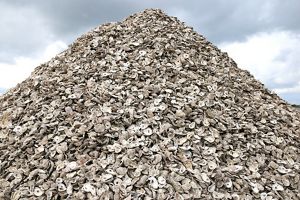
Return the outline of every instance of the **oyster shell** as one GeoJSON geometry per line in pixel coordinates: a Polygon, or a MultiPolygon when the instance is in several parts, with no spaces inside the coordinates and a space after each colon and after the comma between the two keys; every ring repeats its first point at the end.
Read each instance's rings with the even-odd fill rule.
{"type": "Polygon", "coordinates": [[[300,167],[300,113],[267,89],[248,72],[237,67],[234,61],[197,33],[176,18],[165,15],[162,11],[155,9],[148,9],[143,12],[135,14],[121,22],[104,24],[78,38],[68,49],[35,69],[29,78],[0,97],[0,199],[180,199],[299,199],[300,181],[299,171],[300,167]]]}

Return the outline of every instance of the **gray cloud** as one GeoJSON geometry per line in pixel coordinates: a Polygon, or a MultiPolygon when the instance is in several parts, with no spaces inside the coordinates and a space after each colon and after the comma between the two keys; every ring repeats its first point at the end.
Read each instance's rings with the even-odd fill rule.
{"type": "Polygon", "coordinates": [[[300,17],[300,1],[298,0],[286,0],[288,1],[275,0],[275,4],[271,4],[272,1],[270,1],[271,12],[270,15],[270,24],[273,24],[284,29],[295,31],[300,31],[300,25],[299,21],[300,17]]]}
{"type": "Polygon", "coordinates": [[[135,12],[151,7],[158,7],[164,9],[167,13],[175,15],[182,13],[179,17],[214,42],[242,39],[248,35],[256,32],[277,29],[300,30],[300,25],[297,20],[300,18],[300,2],[296,0],[283,1],[273,0],[260,1],[260,0],[247,1],[229,0],[225,1],[221,0],[202,1],[192,0],[188,1],[176,0],[172,0],[153,1],[147,0],[143,1],[133,0],[113,0],[107,1],[89,0],[85,1],[79,0],[56,0],[48,1],[32,0],[28,1],[22,0],[5,0],[6,4],[18,8],[28,8],[40,12],[36,19],[28,17],[28,21],[35,23],[37,19],[44,19],[46,27],[50,29],[55,36],[70,41],[70,40],[88,30],[104,22],[118,21],[135,12]]]}
{"type": "Polygon", "coordinates": [[[0,45],[0,62],[13,62],[13,58],[16,56],[23,56],[32,55],[41,50],[46,43],[50,36],[49,31],[45,27],[44,22],[39,17],[39,13],[35,10],[31,8],[21,7],[16,7],[12,5],[1,2],[0,5],[0,45]]]}
{"type": "Polygon", "coordinates": [[[185,1],[179,0],[172,1],[166,0],[158,2],[150,0],[142,1],[122,0],[103,1],[91,0],[87,1],[77,0],[67,0],[63,1],[56,0],[52,1],[46,1],[42,3],[36,3],[32,5],[39,8],[49,21],[56,33],[60,35],[71,34],[75,32],[78,33],[90,28],[98,25],[104,22],[114,21],[118,21],[135,12],[151,7],[158,7],[163,9],[168,13],[172,15],[176,15],[180,12],[184,14],[180,17],[190,25],[213,41],[216,42],[241,39],[248,35],[259,31],[263,31],[277,29],[300,30],[300,25],[297,19],[300,19],[300,2],[296,0],[292,0],[283,2],[278,0],[273,0],[259,1],[261,0],[245,1],[230,0],[224,1],[220,0],[202,1],[189,1],[189,4],[185,1]]]}
{"type": "Polygon", "coordinates": [[[204,3],[200,1],[196,4],[186,4],[180,7],[179,1],[173,5],[174,15],[178,10],[187,13],[187,16],[183,19],[197,29],[196,30],[212,41],[217,43],[227,41],[231,41],[242,40],[249,35],[259,32],[271,31],[277,29],[296,31],[300,31],[300,25],[297,20],[300,16],[300,2],[296,0],[286,1],[283,6],[282,1],[274,0],[259,1],[261,0],[245,1],[229,0],[225,1],[219,0],[212,0],[204,3]]]}

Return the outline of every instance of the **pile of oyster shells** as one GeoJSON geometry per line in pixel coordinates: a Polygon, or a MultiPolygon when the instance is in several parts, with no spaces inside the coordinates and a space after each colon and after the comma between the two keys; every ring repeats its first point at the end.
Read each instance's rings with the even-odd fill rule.
{"type": "Polygon", "coordinates": [[[121,22],[105,24],[80,37],[66,50],[48,62],[37,67],[30,77],[0,97],[0,199],[128,199],[259,199],[266,200],[277,199],[300,199],[300,113],[293,108],[275,94],[270,92],[247,71],[239,69],[234,61],[201,36],[174,17],[169,17],[159,10],[149,9],[131,16],[121,22]]]}

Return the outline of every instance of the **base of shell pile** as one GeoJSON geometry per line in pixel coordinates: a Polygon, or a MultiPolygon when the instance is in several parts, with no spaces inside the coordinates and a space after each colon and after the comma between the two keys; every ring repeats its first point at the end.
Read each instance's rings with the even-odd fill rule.
{"type": "Polygon", "coordinates": [[[300,113],[276,95],[270,92],[247,71],[239,69],[234,61],[201,36],[174,17],[169,17],[159,10],[149,9],[143,12],[135,14],[121,22],[102,25],[80,37],[66,50],[48,62],[37,67],[29,78],[0,97],[0,199],[153,199],[260,199],[264,200],[279,199],[300,199],[300,113]]]}

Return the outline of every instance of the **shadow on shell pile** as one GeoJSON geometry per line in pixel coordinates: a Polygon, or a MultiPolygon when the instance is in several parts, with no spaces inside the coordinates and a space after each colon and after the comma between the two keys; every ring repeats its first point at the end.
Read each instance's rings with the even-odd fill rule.
{"type": "Polygon", "coordinates": [[[162,11],[150,9],[130,16],[122,22],[105,24],[89,32],[78,39],[66,50],[48,62],[36,68],[30,77],[0,98],[0,199],[177,199],[299,199],[300,183],[300,117],[299,113],[275,94],[270,92],[248,72],[238,68],[235,62],[200,35],[173,17],[166,16],[162,11]]]}

